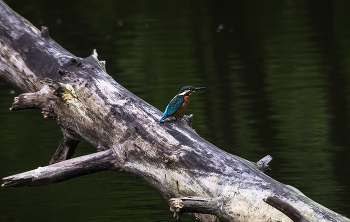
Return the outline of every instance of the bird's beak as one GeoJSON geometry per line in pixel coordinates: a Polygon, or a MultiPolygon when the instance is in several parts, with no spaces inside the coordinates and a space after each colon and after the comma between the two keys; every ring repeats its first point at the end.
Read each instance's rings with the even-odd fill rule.
{"type": "Polygon", "coordinates": [[[205,87],[196,87],[195,90],[201,90],[207,88],[205,87]]]}

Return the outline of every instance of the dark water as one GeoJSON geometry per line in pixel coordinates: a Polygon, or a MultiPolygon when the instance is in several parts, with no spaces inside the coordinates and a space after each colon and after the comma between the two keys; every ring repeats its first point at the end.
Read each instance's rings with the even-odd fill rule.
{"type": "MultiPolygon", "coordinates": [[[[115,80],[146,101],[162,110],[183,85],[206,86],[207,90],[194,93],[185,114],[194,113],[194,127],[202,137],[224,150],[254,162],[269,153],[273,158],[269,175],[279,181],[296,187],[317,202],[341,214],[350,216],[350,168],[348,164],[350,156],[350,1],[298,1],[276,0],[266,2],[257,0],[249,1],[109,1],[105,0],[95,1],[33,1],[5,0],[8,5],[38,27],[49,26],[51,37],[68,50],[79,57],[88,57],[96,48],[100,59],[107,61],[107,71],[115,80]]],[[[112,172],[104,172],[75,179],[51,186],[31,188],[0,188],[0,221],[174,221],[165,200],[151,187],[127,174],[112,172]]],[[[8,108],[19,93],[0,82],[0,178],[47,165],[62,138],[60,130],[55,122],[43,118],[39,110],[30,110],[10,112],[8,108]]],[[[95,148],[85,142],[79,145],[76,156],[96,152],[95,148]]],[[[195,221],[195,217],[184,215],[182,221],[195,221]]]]}

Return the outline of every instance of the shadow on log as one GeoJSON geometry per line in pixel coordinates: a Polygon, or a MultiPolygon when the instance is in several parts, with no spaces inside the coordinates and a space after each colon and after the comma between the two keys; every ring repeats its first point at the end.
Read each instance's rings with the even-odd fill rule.
{"type": "Polygon", "coordinates": [[[185,117],[180,121],[159,123],[162,112],[133,94],[112,79],[106,72],[104,61],[99,61],[95,49],[90,57],[84,58],[74,56],[51,39],[48,28],[43,27],[41,31],[10,9],[4,2],[0,1],[0,80],[24,93],[16,98],[11,110],[41,109],[44,117],[56,121],[63,133],[63,140],[50,162],[51,165],[5,178],[4,187],[39,186],[60,182],[80,176],[105,170],[124,171],[141,178],[155,188],[165,199],[178,218],[184,213],[190,212],[203,221],[291,221],[286,215],[263,201],[270,196],[276,197],[288,203],[311,221],[350,221],[350,220],[316,203],[294,188],[276,181],[264,173],[269,169],[268,163],[272,158],[268,156],[255,163],[227,153],[201,138],[191,127],[192,117],[185,117]],[[98,153],[67,160],[72,157],[81,139],[85,139],[97,148],[98,153]]]}

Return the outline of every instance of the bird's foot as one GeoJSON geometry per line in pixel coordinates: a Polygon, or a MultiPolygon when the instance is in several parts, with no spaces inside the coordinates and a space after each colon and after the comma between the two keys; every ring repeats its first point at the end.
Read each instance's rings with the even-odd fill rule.
{"type": "Polygon", "coordinates": [[[179,116],[175,116],[176,121],[181,121],[182,117],[183,116],[177,115],[179,116]]]}

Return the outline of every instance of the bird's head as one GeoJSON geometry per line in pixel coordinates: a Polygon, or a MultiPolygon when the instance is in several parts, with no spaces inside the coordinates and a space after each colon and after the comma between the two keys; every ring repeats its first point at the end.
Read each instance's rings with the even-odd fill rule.
{"type": "Polygon", "coordinates": [[[191,95],[194,91],[199,90],[205,89],[205,87],[197,87],[189,86],[185,86],[183,87],[182,87],[179,93],[179,95],[183,95],[186,96],[191,95]]]}

